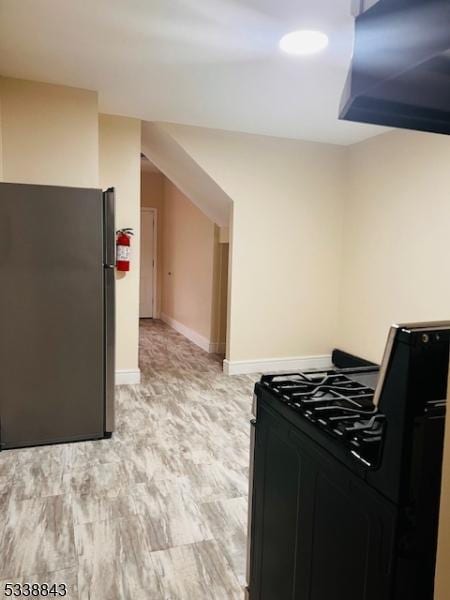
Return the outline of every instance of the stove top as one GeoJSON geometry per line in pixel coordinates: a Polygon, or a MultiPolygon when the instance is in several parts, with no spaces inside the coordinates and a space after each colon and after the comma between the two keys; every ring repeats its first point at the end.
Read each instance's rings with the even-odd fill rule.
{"type": "Polygon", "coordinates": [[[306,372],[278,375],[266,375],[262,377],[261,384],[272,391],[277,398],[348,448],[352,455],[367,467],[376,468],[379,462],[386,418],[374,404],[374,389],[364,382],[370,381],[370,374],[376,374],[372,379],[376,380],[378,368],[368,368],[306,372]]]}

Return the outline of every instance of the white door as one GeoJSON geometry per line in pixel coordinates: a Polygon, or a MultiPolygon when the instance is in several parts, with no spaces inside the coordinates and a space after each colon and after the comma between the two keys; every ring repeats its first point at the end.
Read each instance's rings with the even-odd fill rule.
{"type": "Polygon", "coordinates": [[[150,210],[142,209],[141,214],[141,258],[140,281],[140,318],[153,318],[153,288],[154,256],[154,211],[150,210]]]}

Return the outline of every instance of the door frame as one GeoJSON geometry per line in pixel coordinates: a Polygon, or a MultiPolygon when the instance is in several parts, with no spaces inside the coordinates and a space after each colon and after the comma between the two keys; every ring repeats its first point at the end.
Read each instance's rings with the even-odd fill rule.
{"type": "Polygon", "coordinates": [[[141,216],[143,212],[153,212],[153,262],[154,260],[153,269],[153,292],[152,296],[153,310],[153,319],[159,319],[159,311],[157,311],[157,281],[158,263],[157,244],[158,222],[158,212],[156,208],[145,207],[141,207],[141,216]]]}

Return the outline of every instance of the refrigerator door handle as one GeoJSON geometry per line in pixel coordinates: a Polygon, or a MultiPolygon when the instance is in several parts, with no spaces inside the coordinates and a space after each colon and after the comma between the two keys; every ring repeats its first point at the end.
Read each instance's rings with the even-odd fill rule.
{"type": "Polygon", "coordinates": [[[115,427],[115,272],[114,267],[105,267],[104,272],[105,323],[105,422],[105,437],[110,437],[115,427]]]}
{"type": "Polygon", "coordinates": [[[111,267],[115,266],[116,260],[116,244],[115,221],[114,214],[115,216],[115,193],[114,188],[108,188],[103,194],[104,231],[104,264],[111,267]]]}
{"type": "Polygon", "coordinates": [[[0,450],[1,452],[2,448],[6,446],[6,442],[3,441],[2,436],[2,424],[1,415],[0,417],[0,450]]]}

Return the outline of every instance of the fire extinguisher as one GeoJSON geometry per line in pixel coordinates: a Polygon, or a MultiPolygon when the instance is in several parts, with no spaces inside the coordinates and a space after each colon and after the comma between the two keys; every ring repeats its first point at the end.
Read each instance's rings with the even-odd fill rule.
{"type": "Polygon", "coordinates": [[[130,267],[130,253],[131,237],[133,234],[133,230],[130,228],[125,228],[117,231],[116,233],[117,237],[116,244],[116,267],[118,271],[129,271],[130,267]]]}

